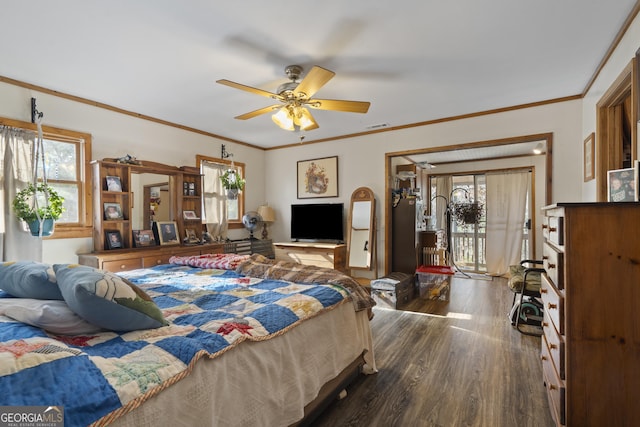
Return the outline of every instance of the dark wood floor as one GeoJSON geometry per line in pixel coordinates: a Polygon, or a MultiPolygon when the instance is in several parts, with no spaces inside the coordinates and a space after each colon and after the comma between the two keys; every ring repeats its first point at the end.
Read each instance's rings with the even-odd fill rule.
{"type": "Polygon", "coordinates": [[[360,377],[347,389],[348,397],[334,403],[314,422],[313,427],[336,426],[485,426],[489,427],[514,426],[552,426],[553,422],[548,409],[539,357],[540,338],[522,335],[512,328],[507,318],[513,295],[502,278],[482,280],[453,277],[451,284],[450,302],[428,301],[415,299],[402,310],[374,309],[375,315],[371,323],[378,374],[360,377]]]}

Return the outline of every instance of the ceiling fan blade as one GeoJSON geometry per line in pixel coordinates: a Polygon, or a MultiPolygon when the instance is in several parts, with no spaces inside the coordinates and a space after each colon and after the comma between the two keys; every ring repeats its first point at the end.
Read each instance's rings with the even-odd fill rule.
{"type": "Polygon", "coordinates": [[[266,107],[246,113],[235,117],[235,119],[244,120],[245,120],[264,114],[271,112],[282,107],[281,105],[272,105],[267,107],[266,107]]]}
{"type": "Polygon", "coordinates": [[[259,95],[271,98],[280,100],[280,96],[274,93],[264,90],[245,85],[224,79],[215,81],[217,83],[238,89],[259,95]]]}
{"type": "Polygon", "coordinates": [[[335,76],[334,72],[315,65],[307,74],[294,90],[294,94],[302,93],[306,94],[306,98],[310,98],[324,85],[335,76]]]}
{"type": "Polygon", "coordinates": [[[316,109],[348,112],[361,113],[367,113],[371,102],[341,100],[319,99],[310,99],[305,105],[316,109]]]}

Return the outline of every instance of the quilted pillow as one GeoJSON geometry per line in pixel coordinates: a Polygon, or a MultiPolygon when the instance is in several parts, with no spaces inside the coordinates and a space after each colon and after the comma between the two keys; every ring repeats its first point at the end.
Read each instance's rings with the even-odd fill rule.
{"type": "Polygon", "coordinates": [[[0,288],[11,295],[20,298],[29,298],[51,300],[62,300],[63,298],[59,288],[56,282],[56,278],[53,270],[51,266],[46,264],[29,261],[19,261],[17,262],[6,262],[0,263],[0,288]]]}
{"type": "Polygon", "coordinates": [[[129,281],[114,274],[90,267],[73,264],[57,264],[53,266],[62,295],[69,306],[74,312],[89,322],[109,330],[122,331],[157,328],[168,324],[159,308],[145,292],[129,281]]]}
{"type": "Polygon", "coordinates": [[[53,333],[65,335],[71,335],[92,334],[103,330],[102,328],[87,322],[71,310],[64,300],[44,300],[24,298],[0,298],[0,314],[21,322],[37,327],[41,328],[53,333]]]}

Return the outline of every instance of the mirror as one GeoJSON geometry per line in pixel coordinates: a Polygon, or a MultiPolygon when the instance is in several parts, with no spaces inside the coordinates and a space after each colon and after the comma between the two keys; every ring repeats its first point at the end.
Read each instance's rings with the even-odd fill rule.
{"type": "Polygon", "coordinates": [[[348,231],[348,267],[354,269],[371,269],[372,263],[375,263],[375,198],[372,190],[366,187],[360,187],[353,192],[350,205],[348,231]]]}
{"type": "Polygon", "coordinates": [[[170,221],[174,220],[171,216],[171,207],[175,198],[171,191],[173,176],[151,173],[139,173],[131,172],[131,178],[132,202],[133,204],[131,216],[132,229],[137,230],[146,230],[151,229],[151,221],[170,221]]]}

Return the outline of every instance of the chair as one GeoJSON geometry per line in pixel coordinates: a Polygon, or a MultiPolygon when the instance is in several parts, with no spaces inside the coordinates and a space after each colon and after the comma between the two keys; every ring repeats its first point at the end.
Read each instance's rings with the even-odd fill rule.
{"type": "Polygon", "coordinates": [[[542,335],[541,325],[543,314],[543,306],[539,299],[541,296],[540,290],[541,284],[541,273],[545,272],[545,269],[537,266],[543,265],[543,261],[539,260],[531,260],[527,259],[521,261],[518,265],[510,266],[510,276],[508,285],[514,293],[511,309],[509,313],[509,317],[513,326],[521,333],[528,335],[538,336],[542,335]],[[522,329],[520,325],[532,325],[541,329],[537,332],[532,332],[522,329]]]}

